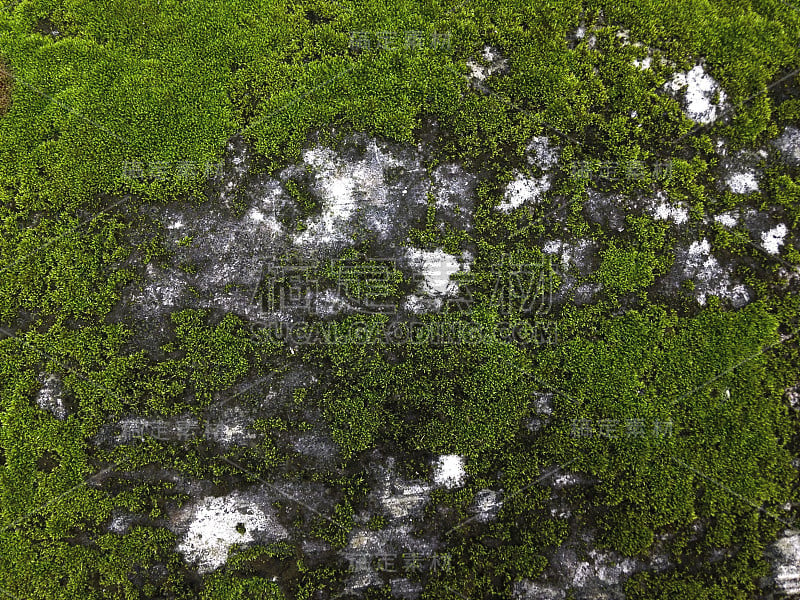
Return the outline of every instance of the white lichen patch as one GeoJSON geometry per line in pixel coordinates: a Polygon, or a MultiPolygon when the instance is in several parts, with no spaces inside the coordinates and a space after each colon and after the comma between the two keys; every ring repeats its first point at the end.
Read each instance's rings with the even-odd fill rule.
{"type": "Polygon", "coordinates": [[[738,222],[738,214],[732,211],[728,211],[714,216],[714,221],[715,221],[728,228],[732,228],[736,226],[738,222]]]}
{"type": "Polygon", "coordinates": [[[637,560],[621,556],[612,552],[602,552],[595,550],[590,550],[588,554],[589,561],[579,561],[575,566],[572,583],[574,587],[582,588],[598,582],[606,585],[620,583],[623,577],[632,574],[637,566],[637,560]]]}
{"type": "Polygon", "coordinates": [[[758,176],[755,170],[746,170],[729,173],[724,182],[729,190],[736,194],[746,194],[755,192],[759,190],[758,176]]]}
{"type": "Polygon", "coordinates": [[[559,489],[568,486],[580,484],[583,481],[579,475],[572,473],[560,473],[553,478],[553,487],[559,489]]]}
{"type": "Polygon", "coordinates": [[[427,312],[434,311],[441,307],[442,303],[441,298],[431,298],[415,294],[411,294],[405,297],[403,305],[404,310],[416,314],[421,314],[427,312]]]}
{"type": "Polygon", "coordinates": [[[484,83],[488,77],[496,73],[505,71],[507,68],[507,61],[501,55],[497,49],[487,45],[483,47],[480,60],[471,59],[467,60],[466,64],[469,70],[469,76],[473,83],[479,88],[485,90],[484,83]]]}
{"type": "Polygon", "coordinates": [[[573,243],[557,240],[549,240],[545,242],[542,249],[545,254],[550,255],[559,255],[562,266],[566,267],[572,264],[580,268],[585,267],[590,254],[596,249],[596,243],[588,239],[580,239],[573,243]]]}
{"type": "Polygon", "coordinates": [[[622,45],[630,45],[639,48],[643,48],[642,57],[633,59],[632,64],[635,68],[644,71],[652,68],[654,63],[664,66],[675,67],[675,63],[663,57],[660,52],[650,47],[645,47],[643,43],[638,42],[630,43],[626,41],[622,45]]]}
{"type": "Polygon", "coordinates": [[[185,530],[177,547],[177,551],[182,554],[187,562],[197,565],[198,571],[202,574],[211,572],[225,564],[230,548],[235,544],[246,545],[257,541],[277,541],[288,537],[287,532],[267,509],[265,504],[248,494],[234,492],[226,496],[202,498],[188,507],[178,518],[179,523],[186,523],[185,530]]]}
{"type": "Polygon", "coordinates": [[[710,242],[705,238],[700,241],[694,241],[690,246],[688,252],[690,257],[693,258],[701,257],[710,253],[710,242]]]}
{"type": "Polygon", "coordinates": [[[564,507],[558,508],[555,507],[550,509],[550,514],[552,518],[559,519],[568,519],[572,515],[572,511],[564,507]]]}
{"type": "Polygon", "coordinates": [[[464,485],[466,479],[465,462],[464,457],[457,455],[441,455],[434,464],[434,473],[433,475],[435,484],[441,486],[448,488],[460,487],[464,485]]]}
{"type": "Polygon", "coordinates": [[[800,410],[800,385],[796,385],[791,387],[790,387],[785,390],[785,396],[787,399],[791,408],[797,411],[800,410]]]}
{"type": "Polygon", "coordinates": [[[558,148],[551,146],[548,136],[534,136],[526,147],[526,159],[529,164],[534,165],[544,170],[548,170],[552,168],[557,164],[559,156],[558,148]]]}
{"type": "Polygon", "coordinates": [[[782,593],[792,597],[800,595],[800,533],[792,531],[785,531],[782,537],[771,546],[776,556],[773,565],[773,575],[776,587],[782,593]]]}
{"type": "Polygon", "coordinates": [[[683,270],[683,276],[692,279],[695,284],[694,295],[700,305],[705,305],[708,297],[713,295],[730,300],[734,307],[739,308],[745,305],[750,299],[750,294],[744,285],[731,283],[729,272],[723,268],[717,259],[711,252],[709,240],[704,239],[692,242],[684,255],[683,270]]]}
{"type": "MultiPolygon", "coordinates": [[[[268,216],[265,212],[254,207],[249,210],[247,214],[248,218],[254,223],[258,224],[267,222],[268,216]]],[[[279,230],[280,228],[280,224],[276,222],[272,222],[271,225],[279,230]]]]}
{"type": "Polygon", "coordinates": [[[513,594],[515,599],[520,600],[563,600],[566,596],[566,591],[552,586],[541,584],[528,580],[524,580],[514,583],[513,594]]]}
{"type": "Polygon", "coordinates": [[[384,509],[393,520],[402,519],[418,512],[428,501],[431,485],[422,481],[401,481],[390,475],[385,481],[380,491],[379,498],[384,509]]]}
{"type": "Polygon", "coordinates": [[[487,67],[472,59],[469,59],[466,63],[470,71],[470,77],[475,80],[479,82],[483,82],[487,78],[488,74],[488,69],[487,67]]]}
{"type": "Polygon", "coordinates": [[[113,514],[110,524],[108,527],[109,532],[119,535],[125,535],[135,520],[135,515],[128,513],[117,512],[113,514]]]}
{"type": "Polygon", "coordinates": [[[655,220],[666,220],[671,221],[677,225],[685,224],[689,218],[689,212],[687,208],[681,205],[674,205],[667,201],[663,193],[658,193],[655,200],[649,205],[648,210],[655,220]]]}
{"type": "Polygon", "coordinates": [[[777,139],[773,141],[774,146],[778,148],[786,161],[795,164],[800,163],[800,129],[794,126],[788,126],[784,131],[777,139]]]}
{"type": "Polygon", "coordinates": [[[459,271],[461,267],[458,257],[447,253],[440,249],[429,251],[413,248],[409,248],[406,255],[410,263],[422,274],[424,290],[429,295],[442,296],[452,293],[457,290],[457,283],[451,279],[452,275],[459,271]]]}
{"type": "Polygon", "coordinates": [[[493,490],[487,488],[477,492],[469,511],[475,515],[476,520],[484,522],[496,517],[503,504],[499,493],[493,490]]]}
{"type": "Polygon", "coordinates": [[[35,398],[36,403],[41,409],[49,411],[58,419],[63,420],[67,418],[67,411],[62,396],[62,390],[61,381],[54,373],[40,379],[42,384],[35,398]]]}
{"type": "Polygon", "coordinates": [[[350,239],[348,224],[357,206],[355,195],[357,190],[362,194],[364,203],[383,205],[387,203],[386,188],[383,184],[383,164],[379,161],[383,154],[378,154],[379,160],[374,162],[367,160],[349,163],[341,159],[331,148],[317,147],[303,151],[303,161],[314,169],[322,197],[322,214],[310,221],[306,230],[295,236],[294,243],[300,245],[320,245],[325,246],[337,243],[348,244],[350,239]]]}
{"type": "Polygon", "coordinates": [[[533,410],[540,415],[551,415],[553,411],[553,404],[554,394],[551,392],[535,392],[533,396],[532,403],[533,410]]]}
{"type": "Polygon", "coordinates": [[[526,177],[522,175],[518,175],[514,180],[509,183],[506,189],[503,200],[498,206],[498,209],[504,212],[509,212],[527,203],[535,204],[541,199],[542,195],[550,189],[550,179],[549,175],[545,175],[538,177],[526,177]]]}
{"type": "Polygon", "coordinates": [[[476,176],[467,173],[457,164],[440,165],[428,178],[419,153],[411,153],[398,148],[386,149],[373,138],[355,138],[351,140],[365,148],[357,157],[342,155],[327,147],[315,146],[303,152],[303,163],[313,176],[311,191],[320,198],[321,211],[306,221],[304,230],[291,236],[290,244],[304,248],[304,254],[315,254],[332,249],[341,249],[354,244],[359,236],[376,237],[381,244],[404,238],[412,222],[424,217],[427,205],[427,192],[431,193],[435,201],[438,218],[447,218],[459,229],[469,229],[471,219],[472,189],[476,176]]]}
{"type": "Polygon", "coordinates": [[[722,111],[726,96],[720,85],[705,71],[702,65],[698,65],[687,72],[679,72],[665,85],[668,90],[677,94],[683,90],[683,105],[684,111],[688,118],[698,123],[707,124],[713,122],[722,111]]]}
{"type": "Polygon", "coordinates": [[[707,278],[712,275],[718,269],[719,263],[711,254],[711,249],[710,242],[704,238],[699,241],[693,241],[690,245],[687,252],[687,269],[698,270],[707,278]]]}
{"type": "Polygon", "coordinates": [[[769,254],[776,255],[780,253],[780,248],[785,242],[785,238],[788,232],[786,225],[780,222],[778,225],[761,234],[761,239],[763,247],[769,254]]]}

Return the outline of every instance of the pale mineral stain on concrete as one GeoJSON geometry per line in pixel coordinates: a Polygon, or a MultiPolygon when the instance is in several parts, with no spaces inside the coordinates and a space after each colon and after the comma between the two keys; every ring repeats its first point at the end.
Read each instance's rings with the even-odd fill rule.
{"type": "Polygon", "coordinates": [[[508,185],[502,201],[498,206],[498,209],[503,212],[510,212],[526,203],[535,204],[539,202],[544,194],[550,189],[550,178],[548,174],[538,177],[527,177],[519,175],[511,182],[508,185]]]}
{"type": "Polygon", "coordinates": [[[62,395],[62,387],[60,378],[53,373],[42,378],[42,384],[36,396],[36,404],[42,409],[51,412],[57,419],[62,420],[67,419],[67,410],[62,395]]]}
{"type": "Polygon", "coordinates": [[[441,486],[448,488],[460,487],[464,485],[466,479],[465,460],[462,456],[452,454],[450,455],[443,455],[438,458],[434,465],[434,473],[433,475],[435,484],[441,486]]]}
{"type": "Polygon", "coordinates": [[[235,544],[247,545],[257,541],[275,541],[287,538],[288,533],[272,514],[270,509],[266,507],[253,496],[236,491],[226,496],[201,498],[188,507],[178,518],[178,522],[186,523],[186,528],[177,547],[177,551],[182,554],[187,562],[195,564],[201,574],[212,572],[222,566],[227,560],[230,548],[235,544]]]}
{"type": "Polygon", "coordinates": [[[790,597],[800,597],[800,534],[796,531],[786,531],[772,546],[775,556],[773,563],[773,577],[778,591],[790,597]]]}
{"type": "Polygon", "coordinates": [[[776,255],[780,253],[780,248],[785,242],[785,238],[788,232],[786,225],[781,223],[776,226],[761,234],[761,239],[763,247],[769,254],[776,255]]]}
{"type": "Polygon", "coordinates": [[[722,111],[727,96],[717,81],[706,73],[703,65],[697,65],[689,71],[676,73],[672,80],[665,84],[667,89],[676,94],[683,92],[683,106],[685,114],[692,120],[698,123],[705,124],[714,122],[722,111]],[[716,95],[718,99],[716,103],[714,100],[716,95]]]}

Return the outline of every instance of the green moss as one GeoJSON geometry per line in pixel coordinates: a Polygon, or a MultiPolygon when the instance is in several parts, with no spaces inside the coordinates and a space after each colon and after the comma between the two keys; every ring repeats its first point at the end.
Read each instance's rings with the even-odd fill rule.
{"type": "Polygon", "coordinates": [[[635,248],[619,248],[612,244],[605,250],[601,252],[602,263],[596,277],[610,294],[624,294],[647,287],[652,284],[655,278],[654,269],[656,265],[656,254],[651,251],[641,251],[635,248]]]}
{"type": "MultiPolygon", "coordinates": [[[[707,214],[743,207],[741,197],[717,190],[714,140],[724,136],[731,150],[765,145],[797,117],[796,78],[772,85],[797,65],[800,14],[783,2],[685,0],[577,3],[476,0],[465,5],[174,0],[90,3],[38,1],[9,2],[0,13],[0,318],[0,401],[2,476],[0,588],[18,598],[309,598],[338,591],[347,574],[326,565],[312,570],[299,557],[285,588],[252,571],[263,549],[244,552],[196,588],[168,530],[143,524],[120,536],[104,530],[115,507],[160,519],[186,498],[165,485],[132,483],[117,475],[155,465],[223,486],[253,484],[287,466],[281,432],[311,428],[321,416],[339,448],[342,471],[357,471],[374,448],[425,462],[433,452],[467,455],[471,478],[507,493],[495,522],[465,527],[443,540],[454,564],[424,581],[426,598],[509,596],[519,577],[537,578],[568,529],[548,511],[549,490],[537,478],[555,463],[599,481],[573,493],[577,518],[599,530],[602,544],[628,554],[648,553],[656,536],[669,532],[674,571],[633,576],[625,588],[629,598],[751,598],[767,568],[763,551],[780,526],[773,517],[792,494],[791,448],[797,425],[780,400],[797,363],[797,345],[785,338],[795,327],[798,304],[744,230],[707,226],[715,251],[745,258],[738,274],[761,301],[729,313],[712,301],[702,310],[688,301],[672,309],[648,301],[647,292],[671,264],[676,236],[649,218],[630,216],[619,240],[585,221],[586,188],[641,197],[659,188],[691,211],[690,227],[702,227],[707,214]],[[364,345],[355,338],[366,331],[383,340],[389,325],[384,317],[335,321],[339,343],[289,352],[269,333],[234,316],[180,309],[167,324],[163,357],[121,324],[120,290],[133,281],[135,264],[162,264],[170,254],[162,235],[140,241],[137,214],[159,202],[217,200],[219,167],[229,140],[241,132],[254,150],[254,171],[264,173],[298,158],[311,133],[329,131],[331,140],[356,131],[435,148],[428,167],[455,160],[480,177],[472,232],[438,227],[432,198],[422,230],[412,232],[409,242],[457,254],[474,246],[475,305],[463,313],[448,310],[425,318],[437,327],[520,325],[542,317],[514,309],[503,315],[491,309],[496,276],[509,276],[505,255],[536,262],[545,239],[592,236],[604,245],[597,278],[612,300],[553,310],[564,343],[557,346],[517,346],[490,334],[482,343],[364,345]],[[185,445],[157,439],[100,449],[95,436],[124,415],[201,415],[216,399],[234,396],[239,383],[301,364],[319,374],[319,384],[295,388],[288,414],[258,420],[259,443],[253,448],[212,449],[202,438],[185,445]],[[526,168],[524,154],[531,136],[545,134],[559,143],[561,156],[549,194],[540,205],[506,215],[494,210],[510,177],[526,168]],[[701,59],[737,109],[711,126],[699,127],[683,115],[678,101],[659,91],[676,69],[689,69],[701,59]],[[614,162],[672,160],[671,175],[600,180],[571,174],[576,162],[593,159],[614,162]],[[576,419],[673,423],[672,436],[575,437],[576,419]],[[356,49],[349,42],[353,31],[449,34],[450,45],[356,49]],[[471,88],[466,65],[489,43],[508,61],[508,72],[487,79],[488,94],[471,88]],[[63,421],[35,405],[44,376],[59,380],[70,415],[63,421]],[[534,436],[526,424],[539,415],[532,399],[545,389],[555,394],[552,416],[534,436]],[[632,66],[652,48],[651,69],[632,66]],[[730,551],[722,561],[708,560],[718,545],[730,551]],[[707,529],[694,539],[692,525],[699,519],[707,529]],[[110,466],[95,486],[86,479],[110,466]],[[587,28],[583,39],[572,36],[579,23],[587,28]]],[[[800,222],[797,173],[782,164],[766,164],[760,193],[746,199],[796,230],[800,222]]],[[[296,524],[341,549],[365,498],[361,483],[312,475],[343,494],[331,519],[296,524]]],[[[474,490],[439,495],[424,527],[439,533],[467,515],[474,490]]],[[[382,289],[353,286],[360,298],[398,298],[406,289],[400,272],[392,271],[382,289]]],[[[304,219],[319,208],[302,176],[286,184],[304,219]]],[[[800,264],[797,246],[788,240],[778,262],[800,264]]],[[[292,561],[294,554],[276,549],[265,560],[292,561]]]]}

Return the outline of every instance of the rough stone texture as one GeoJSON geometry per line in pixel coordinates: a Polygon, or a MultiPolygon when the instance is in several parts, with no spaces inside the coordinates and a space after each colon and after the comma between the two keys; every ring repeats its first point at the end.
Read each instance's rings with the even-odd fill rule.
{"type": "Polygon", "coordinates": [[[258,541],[269,542],[287,538],[288,534],[285,528],[278,523],[271,509],[263,504],[260,498],[246,493],[234,492],[226,496],[202,498],[193,503],[178,515],[173,524],[176,530],[183,530],[183,535],[176,549],[190,562],[197,564],[198,572],[207,573],[219,568],[226,562],[229,550],[234,544],[245,545],[258,541]]]}
{"type": "Polygon", "coordinates": [[[583,211],[586,219],[614,232],[619,233],[625,231],[625,216],[635,208],[631,200],[620,194],[606,194],[590,188],[588,192],[588,198],[584,205],[583,211]]]}
{"type": "MultiPolygon", "coordinates": [[[[212,207],[175,204],[148,209],[175,256],[164,264],[140,266],[141,283],[126,290],[127,307],[137,319],[165,335],[167,314],[187,306],[234,313],[253,320],[263,318],[262,309],[253,302],[253,294],[264,275],[264,266],[289,253],[303,260],[327,260],[360,243],[393,260],[404,273],[415,276],[416,286],[403,298],[403,309],[417,313],[439,310],[443,298],[459,291],[451,275],[469,270],[473,254],[452,255],[438,249],[408,247],[408,230],[424,226],[430,195],[438,228],[472,229],[477,178],[456,164],[441,164],[427,174],[425,149],[389,144],[364,136],[353,136],[335,150],[316,143],[307,148],[298,164],[286,166],[273,177],[251,174],[252,161],[244,142],[232,139],[223,177],[217,183],[221,201],[212,207]],[[302,181],[319,207],[305,216],[287,190],[288,180],[302,181]],[[181,263],[194,265],[195,274],[178,269],[181,263]],[[188,236],[193,242],[179,246],[176,242],[188,236]]],[[[169,525],[180,537],[179,550],[204,573],[223,565],[232,544],[293,538],[290,523],[269,508],[277,499],[311,515],[328,515],[336,493],[319,485],[278,480],[273,487],[231,492],[164,472],[145,472],[140,479],[171,481],[195,501],[173,514],[169,525]],[[244,524],[245,533],[235,531],[238,523],[244,524]]],[[[388,580],[369,563],[354,561],[353,554],[375,559],[386,553],[416,552],[430,555],[441,548],[440,540],[411,534],[435,487],[454,490],[469,482],[459,455],[444,455],[431,465],[430,480],[406,480],[396,474],[392,459],[371,469],[370,510],[357,514],[345,549],[338,554],[354,566],[345,588],[356,593],[388,580]],[[389,524],[377,532],[365,527],[370,517],[381,514],[389,524]]],[[[701,306],[714,293],[738,308],[750,301],[750,291],[734,278],[734,262],[713,252],[708,239],[684,206],[657,190],[638,199],[590,189],[582,212],[591,225],[625,236],[627,214],[646,215],[669,224],[676,258],[674,266],[655,286],[672,297],[686,278],[695,281],[694,297],[701,306]]],[[[665,568],[663,556],[640,561],[594,550],[591,539],[572,539],[552,556],[552,566],[540,580],[518,582],[515,598],[564,599],[571,588],[577,598],[621,598],[622,583],[637,570],[665,568]]],[[[564,281],[554,300],[589,303],[603,290],[591,278],[599,266],[600,243],[560,231],[551,238],[539,240],[543,253],[552,257],[564,281]]],[[[208,419],[216,426],[209,438],[222,446],[250,444],[248,425],[254,417],[285,411],[294,388],[315,383],[313,373],[294,370],[265,386],[252,410],[220,406],[208,419]]],[[[549,192],[549,170],[558,163],[558,149],[544,135],[533,139],[526,149],[527,167],[509,184],[501,212],[538,204],[549,192]]],[[[744,227],[765,253],[777,254],[794,236],[773,216],[742,207],[707,217],[706,226],[744,227]]],[[[329,433],[322,428],[306,433],[292,432],[276,438],[304,469],[333,469],[339,457],[329,433]]],[[[757,190],[759,153],[728,155],[722,143],[721,186],[737,195],[757,190]]],[[[687,113],[701,123],[719,116],[709,96],[714,81],[694,69],[685,75],[689,89],[682,93],[687,113]]],[[[558,473],[544,483],[554,490],[549,510],[554,518],[570,520],[569,490],[593,483],[576,474],[558,473]]],[[[776,545],[776,585],[796,592],[796,540],[776,545]]],[[[313,296],[313,314],[330,319],[357,310],[346,298],[327,288],[313,296]]],[[[495,518],[502,507],[502,490],[484,489],[475,493],[468,512],[483,523],[495,518]]],[[[38,405],[64,419],[57,380],[46,379],[36,399],[38,405]]],[[[176,419],[152,419],[130,416],[117,425],[119,436],[140,426],[160,427],[175,435],[176,419]]],[[[552,394],[539,394],[535,400],[536,417],[527,425],[532,432],[541,427],[552,410],[552,394]]],[[[797,153],[798,130],[789,127],[775,143],[788,161],[797,153]]],[[[421,588],[404,577],[389,580],[395,596],[417,597],[421,588]]],[[[136,516],[116,511],[109,523],[109,531],[122,534],[137,522],[136,516]]],[[[313,557],[331,556],[328,543],[298,539],[304,552],[313,557]]],[[[479,64],[473,75],[479,81],[503,69],[479,64]]],[[[285,321],[303,317],[290,311],[278,311],[270,317],[285,321]]],[[[118,443],[111,428],[97,438],[118,443]]],[[[495,65],[502,63],[491,50],[484,58],[495,65]]],[[[786,396],[794,407],[796,394],[789,389],[786,396]]]]}
{"type": "Polygon", "coordinates": [[[549,240],[545,242],[542,249],[545,255],[551,255],[554,260],[554,268],[562,284],[552,293],[552,300],[554,304],[570,301],[580,305],[591,302],[594,297],[602,288],[600,283],[592,281],[587,281],[600,265],[599,245],[591,239],[576,239],[573,243],[562,240],[549,240]]]}
{"type": "Polygon", "coordinates": [[[503,505],[501,493],[490,489],[483,489],[477,492],[470,507],[470,512],[475,515],[476,520],[483,522],[488,521],[496,517],[503,505]]]}
{"type": "Polygon", "coordinates": [[[487,78],[497,73],[502,73],[508,70],[507,60],[503,58],[497,49],[487,45],[483,49],[479,59],[469,59],[466,64],[470,71],[469,76],[470,81],[474,88],[485,93],[489,91],[485,84],[487,78]]]}
{"type": "Polygon", "coordinates": [[[782,158],[790,165],[800,165],[800,129],[794,126],[788,126],[777,139],[773,140],[773,144],[781,153],[782,158]]]}
{"type": "MultiPolygon", "coordinates": [[[[399,572],[403,572],[403,555],[415,555],[423,568],[430,568],[430,563],[439,551],[440,545],[437,540],[412,535],[414,521],[421,516],[421,512],[429,501],[429,494],[433,486],[430,482],[423,480],[405,480],[397,474],[393,457],[386,459],[376,455],[370,463],[370,477],[373,483],[370,495],[373,514],[384,514],[388,520],[387,526],[376,532],[359,526],[350,533],[347,547],[339,553],[350,563],[351,574],[345,584],[346,591],[360,595],[367,587],[381,585],[384,580],[381,571],[386,566],[385,561],[390,559],[394,561],[394,569],[399,572]]],[[[401,576],[389,579],[393,594],[416,598],[422,589],[401,576]]],[[[355,516],[356,523],[366,523],[371,514],[361,514],[355,516]]]]}
{"type": "MultiPolygon", "coordinates": [[[[164,264],[140,266],[141,282],[124,290],[119,314],[132,314],[135,327],[148,327],[148,338],[166,339],[166,315],[187,306],[237,314],[249,319],[287,322],[306,317],[305,311],[326,317],[355,311],[355,307],[333,289],[312,290],[308,305],[266,312],[257,303],[259,284],[272,273],[284,273],[283,257],[293,256],[289,263],[297,269],[326,262],[359,243],[372,247],[369,258],[391,261],[404,272],[427,286],[406,298],[416,310],[434,310],[440,307],[435,298],[417,302],[419,295],[439,295],[438,286],[430,287],[433,278],[419,270],[427,261],[415,260],[428,250],[405,248],[410,228],[424,228],[430,192],[438,228],[443,229],[446,223],[462,231],[471,229],[476,178],[456,164],[441,164],[428,177],[424,164],[425,154],[405,146],[384,144],[366,136],[356,135],[344,141],[338,152],[318,144],[305,150],[301,163],[285,167],[274,177],[249,174],[251,159],[241,140],[232,140],[223,175],[217,183],[222,203],[214,206],[175,205],[149,208],[149,218],[164,224],[160,231],[174,256],[164,264]],[[290,179],[303,183],[320,208],[316,212],[304,217],[286,186],[290,179]]],[[[462,266],[469,263],[467,255],[458,258],[462,266]]]]}
{"type": "Polygon", "coordinates": [[[68,411],[64,401],[61,380],[55,375],[51,374],[44,377],[40,377],[41,386],[35,400],[37,405],[42,409],[51,412],[58,420],[65,420],[68,415],[68,411]]]}
{"type": "Polygon", "coordinates": [[[534,136],[526,148],[526,159],[529,164],[534,165],[543,170],[549,170],[557,165],[560,155],[560,148],[552,143],[550,139],[546,136],[534,136]]]}
{"type": "Polygon", "coordinates": [[[706,304],[709,296],[714,295],[728,302],[735,308],[741,308],[752,300],[752,293],[744,284],[737,282],[733,274],[735,266],[733,262],[722,262],[713,254],[709,240],[705,238],[686,245],[680,245],[675,250],[675,261],[669,272],[657,281],[655,289],[660,293],[673,298],[685,280],[692,280],[694,288],[690,293],[701,306],[706,304]]]}
{"type": "Polygon", "coordinates": [[[658,192],[653,200],[647,207],[647,211],[655,220],[666,220],[671,222],[676,225],[682,225],[688,222],[689,218],[689,211],[684,205],[671,203],[663,192],[658,192]]]}
{"type": "Polygon", "coordinates": [[[758,165],[767,155],[766,151],[757,152],[742,150],[734,154],[723,153],[720,163],[721,178],[720,183],[721,189],[730,191],[735,194],[749,194],[759,191],[759,180],[761,176],[761,170],[758,165]]]}
{"type": "Polygon", "coordinates": [[[773,578],[776,591],[793,598],[800,597],[800,532],[786,530],[778,540],[771,546],[770,550],[773,556],[773,578]]]}

